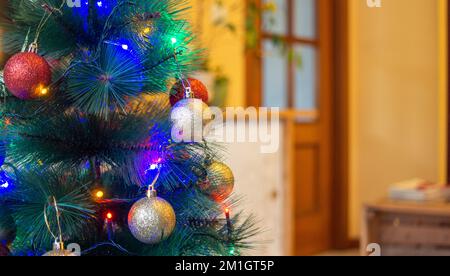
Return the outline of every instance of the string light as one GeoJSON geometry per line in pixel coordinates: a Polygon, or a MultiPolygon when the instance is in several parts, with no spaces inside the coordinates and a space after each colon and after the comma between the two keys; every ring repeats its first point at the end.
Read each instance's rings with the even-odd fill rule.
{"type": "Polygon", "coordinates": [[[147,27],[143,29],[143,33],[145,34],[149,34],[151,32],[151,28],[149,27],[147,27]]]}
{"type": "Polygon", "coordinates": [[[95,197],[98,199],[102,199],[104,196],[104,192],[100,190],[99,190],[95,192],[95,197]]]}
{"type": "Polygon", "coordinates": [[[109,221],[110,220],[113,218],[113,214],[110,212],[109,211],[106,215],[106,217],[109,221]]]}
{"type": "Polygon", "coordinates": [[[9,178],[5,172],[6,171],[0,171],[0,195],[11,191],[14,189],[14,185],[13,180],[9,178]]]}
{"type": "Polygon", "coordinates": [[[154,160],[152,164],[150,164],[148,168],[145,172],[145,173],[149,173],[147,172],[152,171],[160,168],[161,166],[161,162],[164,160],[160,157],[159,157],[155,160],[154,160]]]}
{"type": "Polygon", "coordinates": [[[177,39],[175,37],[171,38],[171,40],[172,44],[176,44],[177,43],[177,39]]]}
{"type": "Polygon", "coordinates": [[[226,208],[225,209],[225,218],[226,216],[227,227],[228,237],[231,237],[232,233],[232,225],[230,213],[230,209],[228,207],[226,208]]]}
{"type": "Polygon", "coordinates": [[[229,255],[232,256],[234,256],[235,255],[235,251],[234,247],[231,247],[229,251],[229,255]]]}
{"type": "Polygon", "coordinates": [[[37,94],[44,96],[48,94],[49,90],[48,87],[46,87],[41,84],[42,85],[39,85],[36,89],[37,94]]]}
{"type": "Polygon", "coordinates": [[[124,50],[129,50],[129,45],[124,43],[109,41],[110,40],[105,40],[104,43],[107,44],[114,45],[120,47],[124,50]]]}

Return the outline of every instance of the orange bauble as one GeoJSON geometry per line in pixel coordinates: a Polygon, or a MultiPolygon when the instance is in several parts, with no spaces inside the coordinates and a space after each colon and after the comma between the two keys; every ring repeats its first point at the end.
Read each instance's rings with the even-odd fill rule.
{"type": "MultiPolygon", "coordinates": [[[[209,99],[208,91],[205,85],[200,81],[196,79],[192,78],[188,78],[188,80],[184,83],[189,83],[191,88],[192,92],[194,98],[200,99],[205,103],[207,104],[209,99]]],[[[170,102],[172,106],[173,106],[180,101],[185,98],[185,89],[181,81],[178,81],[172,88],[170,92],[170,102]]]]}

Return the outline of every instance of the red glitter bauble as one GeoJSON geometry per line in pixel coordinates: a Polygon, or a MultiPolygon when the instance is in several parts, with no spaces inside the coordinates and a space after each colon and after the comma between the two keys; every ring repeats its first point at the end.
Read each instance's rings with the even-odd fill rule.
{"type": "Polygon", "coordinates": [[[33,52],[24,52],[14,55],[9,59],[4,68],[4,81],[7,88],[13,95],[23,100],[35,99],[46,93],[46,88],[51,82],[51,70],[49,64],[44,58],[33,52]]]}
{"type": "MultiPolygon", "coordinates": [[[[192,91],[193,97],[199,99],[201,99],[204,103],[208,103],[209,97],[208,95],[208,91],[205,85],[200,81],[196,79],[190,78],[188,80],[190,84],[192,91]]],[[[181,100],[185,98],[185,89],[181,81],[179,81],[172,87],[170,95],[170,102],[172,106],[173,106],[181,100]]]]}

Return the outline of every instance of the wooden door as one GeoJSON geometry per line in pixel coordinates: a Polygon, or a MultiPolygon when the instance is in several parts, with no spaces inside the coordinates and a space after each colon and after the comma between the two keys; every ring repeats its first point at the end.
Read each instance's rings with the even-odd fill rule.
{"type": "Polygon", "coordinates": [[[296,255],[313,254],[331,248],[331,194],[332,190],[331,181],[331,127],[332,101],[331,84],[332,80],[331,73],[331,19],[329,0],[321,0],[317,2],[318,16],[322,18],[317,21],[317,32],[318,36],[316,42],[318,55],[317,60],[317,108],[311,111],[316,113],[309,123],[295,122],[294,157],[293,167],[294,173],[295,215],[295,231],[296,255]]]}
{"type": "Polygon", "coordinates": [[[259,23],[259,31],[260,47],[256,50],[249,49],[247,66],[248,96],[248,105],[260,106],[280,107],[283,120],[287,123],[288,129],[284,143],[288,162],[286,164],[286,185],[290,187],[292,206],[292,254],[297,255],[309,255],[319,253],[331,248],[331,195],[332,191],[331,160],[332,79],[332,7],[329,0],[266,0],[253,2],[264,14],[259,23]],[[271,7],[271,15],[265,15],[268,3],[275,3],[276,7],[271,7]],[[272,22],[270,26],[266,26],[267,22],[272,22]],[[282,22],[273,23],[275,19],[282,22]]]}

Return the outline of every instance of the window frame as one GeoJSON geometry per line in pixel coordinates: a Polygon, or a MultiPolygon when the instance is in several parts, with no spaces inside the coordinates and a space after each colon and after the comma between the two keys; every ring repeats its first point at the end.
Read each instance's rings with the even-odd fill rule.
{"type": "MultiPolygon", "coordinates": [[[[285,0],[287,3],[287,13],[286,24],[287,28],[285,36],[264,31],[263,26],[263,15],[261,14],[255,19],[258,40],[256,49],[246,49],[247,53],[246,55],[247,59],[246,63],[247,69],[247,79],[252,81],[247,83],[247,105],[254,106],[264,106],[263,67],[263,52],[262,45],[266,40],[281,39],[287,45],[288,51],[294,51],[295,46],[307,45],[315,48],[318,54],[317,59],[317,70],[316,74],[319,78],[316,82],[320,83],[320,66],[319,58],[320,46],[320,19],[324,16],[319,8],[319,3],[316,3],[316,13],[315,20],[316,38],[312,39],[300,37],[295,35],[295,0],[285,0]]],[[[295,62],[292,58],[287,58],[287,105],[287,109],[295,109],[295,96],[296,91],[295,74],[296,73],[295,62]]],[[[260,10],[262,10],[263,0],[250,0],[248,7],[253,4],[260,10]]],[[[319,97],[319,90],[317,87],[316,96],[319,97]]],[[[320,101],[316,99],[317,104],[320,101]]],[[[312,110],[305,110],[308,112],[312,110]]]]}

